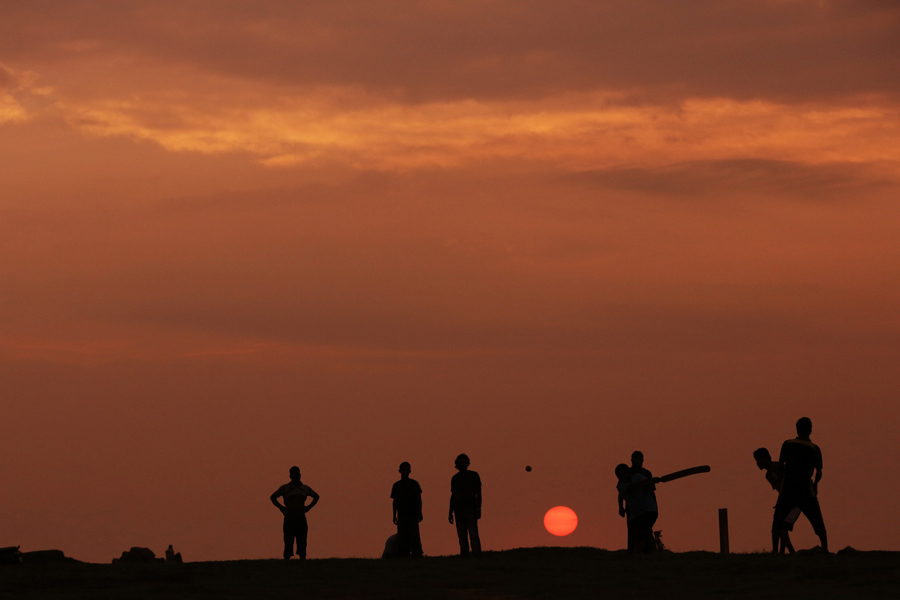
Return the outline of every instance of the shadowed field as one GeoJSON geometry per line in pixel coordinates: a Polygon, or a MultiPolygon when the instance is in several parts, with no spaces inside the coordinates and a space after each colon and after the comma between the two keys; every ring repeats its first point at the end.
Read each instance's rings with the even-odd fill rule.
{"type": "Polygon", "coordinates": [[[741,554],[725,556],[700,552],[635,557],[592,548],[530,548],[487,553],[479,559],[433,557],[416,560],[325,559],[285,563],[279,560],[252,560],[168,565],[163,563],[103,565],[74,562],[0,567],[0,598],[31,599],[147,598],[190,599],[269,598],[455,598],[480,599],[531,598],[820,598],[900,598],[900,552],[857,552],[828,556],[808,554],[781,557],[764,554],[741,554]]]}

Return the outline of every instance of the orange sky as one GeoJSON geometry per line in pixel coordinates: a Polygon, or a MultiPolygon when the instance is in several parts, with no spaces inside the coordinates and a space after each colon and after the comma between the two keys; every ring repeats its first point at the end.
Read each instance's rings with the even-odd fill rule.
{"type": "MultiPolygon", "coordinates": [[[[190,560],[280,557],[280,516],[267,500],[295,463],[323,499],[310,516],[310,556],[376,556],[392,529],[389,493],[400,461],[409,461],[424,490],[423,541],[427,555],[455,552],[455,530],[445,521],[454,456],[467,451],[486,488],[482,537],[488,549],[564,544],[623,548],[626,528],[616,513],[613,467],[640,448],[654,474],[710,463],[713,473],[661,486],[659,527],[673,550],[717,549],[717,508],[729,507],[734,551],[767,549],[774,496],[750,456],[759,445],[776,452],[799,416],[810,416],[826,461],[820,496],[832,546],[899,550],[895,513],[900,345],[900,10],[895,1],[788,0],[667,2],[596,1],[173,2],[5,1],[0,30],[0,447],[0,545],[59,549],[81,560],[105,562],[135,544],[161,552],[170,542],[190,560]],[[565,539],[544,532],[542,515],[557,504],[575,509],[580,527],[565,539]]],[[[796,527],[796,547],[817,543],[806,521],[796,527]]]]}

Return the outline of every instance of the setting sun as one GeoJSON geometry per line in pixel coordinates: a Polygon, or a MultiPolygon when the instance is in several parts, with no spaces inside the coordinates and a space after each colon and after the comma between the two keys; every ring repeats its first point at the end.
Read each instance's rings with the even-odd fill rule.
{"type": "Polygon", "coordinates": [[[557,536],[565,536],[570,534],[576,529],[578,522],[576,513],[570,508],[563,506],[559,506],[549,509],[544,517],[544,525],[548,532],[557,536]]]}

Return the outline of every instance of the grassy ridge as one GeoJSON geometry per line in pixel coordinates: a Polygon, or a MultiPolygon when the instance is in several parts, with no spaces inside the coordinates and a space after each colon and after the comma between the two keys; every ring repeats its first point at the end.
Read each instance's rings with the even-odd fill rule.
{"type": "Polygon", "coordinates": [[[181,565],[151,564],[105,565],[74,562],[0,567],[0,599],[116,599],[372,598],[387,599],[437,598],[495,599],[518,598],[725,598],[900,598],[900,552],[859,552],[833,556],[813,555],[777,556],[762,554],[721,555],[698,552],[635,557],[592,548],[531,548],[487,553],[480,558],[431,557],[418,560],[328,559],[306,561],[255,560],[195,563],[181,565]]]}

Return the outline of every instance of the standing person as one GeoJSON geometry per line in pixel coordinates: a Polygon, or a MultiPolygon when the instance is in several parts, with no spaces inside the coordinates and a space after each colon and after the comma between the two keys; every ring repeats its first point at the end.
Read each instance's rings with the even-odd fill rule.
{"type": "MultiPolygon", "coordinates": [[[[784,474],[780,464],[772,460],[770,453],[766,448],[759,448],[753,452],[753,456],[759,469],[766,471],[765,477],[775,491],[781,494],[784,478],[784,474]]],[[[789,537],[789,531],[784,527],[784,518],[780,519],[773,519],[772,532],[773,554],[780,552],[783,554],[786,550],[793,555],[794,550],[789,537]]],[[[795,508],[791,512],[800,510],[795,508]]],[[[796,519],[796,515],[793,515],[793,519],[796,519]]]]}
{"type": "Polygon", "coordinates": [[[460,548],[460,555],[465,556],[470,554],[470,539],[472,553],[478,556],[481,552],[481,545],[478,530],[478,521],[481,517],[482,500],[481,481],[477,472],[468,470],[471,461],[466,454],[459,454],[455,460],[455,467],[459,472],[451,478],[451,495],[449,511],[449,522],[456,525],[460,548]]]}
{"type": "Polygon", "coordinates": [[[409,462],[402,462],[399,467],[401,479],[393,484],[391,494],[392,501],[393,522],[397,527],[397,533],[398,555],[403,556],[422,556],[423,553],[419,529],[419,523],[423,520],[422,507],[422,491],[418,482],[410,478],[411,466],[409,462]]]}
{"type": "Polygon", "coordinates": [[[183,563],[183,559],[181,554],[175,552],[172,544],[170,544],[165,552],[165,563],[183,563]]]}
{"type": "Polygon", "coordinates": [[[642,473],[632,473],[632,469],[627,464],[621,463],[615,469],[615,473],[618,480],[617,486],[620,516],[626,517],[628,522],[628,547],[630,553],[644,553],[653,552],[656,547],[652,529],[658,517],[658,508],[655,496],[652,491],[659,479],[653,478],[646,478],[642,473]]]}
{"type": "Polygon", "coordinates": [[[308,486],[302,483],[300,469],[296,466],[292,466],[289,471],[290,481],[277,489],[270,497],[271,502],[281,511],[284,516],[283,530],[284,542],[284,559],[289,560],[294,553],[294,540],[296,540],[296,554],[302,560],[306,560],[306,554],[308,526],[305,514],[319,502],[319,495],[308,486]],[[313,498],[311,503],[307,505],[305,500],[309,497],[313,498]],[[278,502],[278,498],[283,498],[284,505],[278,502]]]}
{"type": "Polygon", "coordinates": [[[820,540],[823,552],[828,553],[827,534],[817,495],[817,489],[822,476],[823,463],[821,449],[810,440],[812,425],[810,418],[804,417],[796,422],[797,437],[785,441],[782,446],[779,459],[779,464],[783,470],[784,476],[782,490],[775,507],[775,520],[783,523],[784,528],[788,531],[792,530],[793,523],[801,512],[806,516],[820,540]]]}
{"type": "MultiPolygon", "coordinates": [[[[634,451],[631,456],[631,467],[630,471],[632,475],[636,474],[640,474],[646,479],[653,479],[652,473],[647,469],[643,467],[644,457],[642,451],[634,451]]],[[[632,521],[627,521],[628,535],[628,552],[634,552],[633,543],[635,538],[631,531],[632,521]]],[[[628,508],[624,506],[624,501],[620,495],[619,502],[619,515],[625,517],[628,508]]],[[[649,487],[649,492],[655,501],[656,497],[655,492],[656,487],[653,485],[649,487]]]]}

